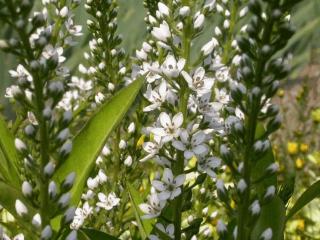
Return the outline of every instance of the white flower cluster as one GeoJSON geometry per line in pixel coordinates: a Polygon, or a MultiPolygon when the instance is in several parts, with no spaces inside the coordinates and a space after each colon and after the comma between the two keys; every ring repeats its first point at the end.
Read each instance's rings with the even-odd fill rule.
{"type": "Polygon", "coordinates": [[[219,51],[219,43],[217,39],[213,38],[201,48],[201,57],[192,64],[192,57],[190,53],[194,40],[192,36],[200,34],[204,26],[206,12],[215,9],[215,1],[207,1],[201,9],[197,11],[195,6],[183,6],[180,1],[173,1],[170,6],[162,2],[158,2],[158,9],[155,16],[148,14],[147,21],[151,29],[152,39],[143,43],[143,48],[135,52],[140,66],[140,74],[144,75],[148,84],[144,96],[149,104],[143,108],[144,113],[155,115],[155,122],[149,127],[145,127],[143,133],[150,139],[142,145],[146,155],[139,161],[143,162],[153,159],[160,165],[164,167],[162,178],[157,177],[152,182],[151,194],[148,198],[148,203],[139,205],[145,214],[144,218],[152,218],[160,216],[164,207],[182,194],[186,177],[185,170],[190,169],[190,162],[196,160],[196,172],[207,173],[210,177],[215,178],[217,169],[221,166],[221,160],[216,157],[211,145],[213,139],[224,134],[224,120],[221,114],[225,105],[229,103],[228,87],[233,81],[230,73],[230,69],[223,64],[219,51]]]}

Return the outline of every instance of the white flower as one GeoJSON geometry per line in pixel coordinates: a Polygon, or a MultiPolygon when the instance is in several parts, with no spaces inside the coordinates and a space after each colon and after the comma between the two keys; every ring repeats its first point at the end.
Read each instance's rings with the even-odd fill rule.
{"type": "Polygon", "coordinates": [[[79,78],[75,76],[72,76],[71,81],[72,82],[68,83],[68,86],[72,87],[77,88],[82,91],[90,91],[93,87],[93,82],[90,80],[87,81],[82,78],[79,78]]]}
{"type": "Polygon", "coordinates": [[[64,18],[68,15],[69,11],[67,6],[65,6],[59,11],[59,15],[63,18],[64,18]]]}
{"type": "Polygon", "coordinates": [[[153,27],[153,29],[151,33],[155,38],[161,41],[166,42],[171,36],[170,28],[169,27],[167,23],[168,22],[163,21],[163,23],[161,23],[159,27],[153,27]]]}
{"type": "Polygon", "coordinates": [[[81,36],[82,34],[82,26],[80,25],[74,25],[73,19],[70,17],[65,23],[66,28],[69,33],[74,36],[81,36]]]}
{"type": "Polygon", "coordinates": [[[264,240],[271,240],[273,235],[273,232],[271,228],[267,228],[261,235],[261,239],[264,240]]]}
{"type": "Polygon", "coordinates": [[[15,203],[15,208],[18,215],[22,217],[23,216],[27,214],[28,214],[28,210],[24,203],[21,200],[17,199],[15,203]]]}
{"type": "Polygon", "coordinates": [[[180,8],[179,13],[179,15],[185,17],[189,15],[191,10],[190,11],[190,7],[188,6],[182,6],[184,7],[180,8]]]}
{"type": "Polygon", "coordinates": [[[238,183],[237,184],[237,188],[241,194],[242,193],[247,189],[247,184],[244,179],[240,179],[238,183]]]}
{"type": "Polygon", "coordinates": [[[264,198],[270,198],[274,196],[276,191],[276,190],[275,186],[269,186],[267,189],[266,194],[265,192],[264,198]]]}
{"type": "Polygon", "coordinates": [[[193,134],[191,138],[187,130],[182,130],[180,136],[180,141],[177,140],[173,141],[172,145],[177,149],[184,152],[184,157],[187,159],[191,159],[193,156],[197,156],[204,155],[209,151],[208,147],[205,143],[206,138],[206,134],[202,131],[199,131],[193,134]]]}
{"type": "Polygon", "coordinates": [[[163,103],[165,102],[167,94],[168,93],[166,81],[162,81],[157,89],[153,90],[152,89],[150,84],[148,85],[146,93],[145,92],[144,96],[151,104],[143,109],[144,112],[149,112],[159,108],[162,104],[163,103]]]}
{"type": "Polygon", "coordinates": [[[171,141],[173,138],[177,138],[180,134],[181,131],[180,127],[182,126],[183,122],[183,115],[181,112],[176,114],[172,119],[170,117],[167,113],[163,112],[161,114],[160,112],[159,120],[162,127],[160,127],[152,128],[151,131],[154,135],[159,136],[162,138],[162,142],[166,143],[167,142],[171,141]]]}
{"type": "Polygon", "coordinates": [[[148,204],[144,203],[139,205],[140,209],[147,215],[142,216],[143,219],[147,219],[154,218],[160,215],[162,210],[164,207],[166,203],[166,201],[160,200],[157,194],[153,193],[154,194],[149,195],[148,200],[149,203],[148,204]]]}
{"type": "Polygon", "coordinates": [[[209,9],[207,10],[212,11],[214,7],[216,0],[206,0],[205,4],[204,5],[204,9],[209,9]]]}
{"type": "MultiPolygon", "coordinates": [[[[159,230],[171,239],[174,239],[174,225],[172,224],[167,225],[167,227],[166,227],[162,224],[161,223],[157,223],[156,226],[157,229],[159,230]]],[[[161,238],[162,237],[158,238],[160,237],[156,235],[150,235],[149,238],[151,240],[160,240],[161,238]]]]}
{"type": "Polygon", "coordinates": [[[140,160],[140,162],[144,162],[152,158],[157,154],[158,154],[159,150],[161,149],[163,144],[161,140],[161,137],[158,136],[154,136],[154,142],[147,142],[143,144],[143,148],[148,154],[148,155],[140,160]]]}
{"type": "Polygon", "coordinates": [[[215,178],[216,176],[215,169],[217,169],[221,164],[221,159],[220,159],[216,157],[203,158],[205,157],[198,159],[198,170],[201,172],[206,172],[210,177],[215,178]]]}
{"type": "Polygon", "coordinates": [[[160,14],[162,17],[165,16],[169,16],[169,9],[164,3],[160,2],[158,4],[158,9],[160,13],[160,14]]]}
{"type": "Polygon", "coordinates": [[[120,202],[120,198],[117,197],[114,192],[112,192],[107,196],[102,193],[98,193],[99,202],[96,205],[101,208],[103,208],[109,211],[110,210],[116,206],[118,206],[120,202]]]}
{"type": "Polygon", "coordinates": [[[54,58],[58,60],[58,63],[61,63],[65,61],[66,59],[63,55],[62,57],[63,52],[63,48],[61,47],[55,48],[51,45],[49,43],[44,49],[42,53],[42,56],[46,59],[54,58]]]}
{"type": "Polygon", "coordinates": [[[23,65],[19,64],[17,67],[16,71],[12,70],[9,70],[9,73],[12,78],[14,78],[18,79],[19,82],[25,82],[27,81],[32,82],[33,79],[32,78],[31,74],[25,69],[23,65]]]}
{"type": "Polygon", "coordinates": [[[160,192],[159,195],[159,199],[161,200],[165,200],[169,199],[172,200],[181,194],[181,190],[180,186],[182,186],[185,180],[185,176],[184,174],[178,175],[175,179],[172,172],[170,168],[165,168],[163,174],[162,181],[156,180],[152,181],[152,184],[155,189],[160,192]]]}
{"type": "Polygon", "coordinates": [[[205,77],[205,71],[203,67],[198,67],[192,77],[186,72],[184,71],[181,73],[184,78],[188,84],[189,88],[195,91],[200,95],[211,91],[211,89],[214,83],[214,79],[205,77]]]}
{"type": "Polygon", "coordinates": [[[205,16],[202,14],[198,14],[200,15],[197,15],[194,21],[194,28],[197,29],[202,28],[204,24],[205,16]]]}
{"type": "Polygon", "coordinates": [[[216,38],[213,38],[201,48],[201,51],[204,56],[206,56],[210,55],[213,51],[215,47],[219,45],[219,43],[216,38]]]}
{"type": "Polygon", "coordinates": [[[227,228],[225,224],[220,220],[218,220],[217,225],[217,232],[221,234],[227,231],[227,228]]]}
{"type": "Polygon", "coordinates": [[[164,75],[170,78],[174,78],[178,77],[180,73],[183,69],[185,65],[185,59],[180,59],[179,58],[178,63],[173,55],[168,55],[165,60],[161,67],[161,69],[164,75]]]}
{"type": "Polygon", "coordinates": [[[251,205],[249,208],[253,216],[254,215],[258,215],[260,213],[261,209],[260,204],[258,200],[255,200],[251,205]]]}

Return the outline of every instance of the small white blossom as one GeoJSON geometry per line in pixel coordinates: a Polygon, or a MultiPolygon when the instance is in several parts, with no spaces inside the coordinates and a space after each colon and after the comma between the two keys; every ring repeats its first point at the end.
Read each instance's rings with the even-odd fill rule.
{"type": "Polygon", "coordinates": [[[212,78],[208,78],[205,76],[205,72],[204,68],[200,67],[196,69],[195,72],[192,78],[187,72],[183,71],[181,73],[184,78],[188,84],[189,88],[201,95],[205,93],[210,92],[212,87],[214,83],[214,79],[212,78]]]}
{"type": "Polygon", "coordinates": [[[167,23],[168,22],[163,21],[163,23],[161,23],[159,27],[154,27],[151,33],[155,38],[161,41],[166,42],[171,36],[170,28],[169,27],[167,23]]]}
{"type": "Polygon", "coordinates": [[[177,63],[177,61],[173,55],[168,55],[165,60],[161,67],[161,69],[164,75],[170,78],[177,78],[184,67],[186,62],[185,59],[179,59],[177,63]]]}
{"type": "Polygon", "coordinates": [[[185,180],[185,176],[186,175],[182,174],[176,177],[174,177],[172,172],[170,168],[165,168],[163,174],[162,181],[156,180],[152,181],[152,184],[156,190],[160,192],[159,195],[159,199],[161,200],[165,200],[169,199],[172,200],[181,194],[181,190],[180,186],[182,186],[185,180]]]}
{"type": "Polygon", "coordinates": [[[96,205],[99,206],[97,207],[103,208],[108,211],[115,207],[119,205],[120,201],[120,197],[119,199],[114,192],[112,192],[108,194],[108,196],[102,193],[98,193],[99,203],[98,201],[96,205]]]}
{"type": "Polygon", "coordinates": [[[159,122],[160,120],[161,127],[157,127],[150,130],[155,135],[159,136],[162,138],[162,142],[168,142],[172,140],[174,138],[176,138],[180,135],[181,129],[180,129],[183,123],[183,115],[182,113],[178,113],[171,119],[170,117],[166,112],[161,112],[159,118],[159,122]]]}
{"type": "Polygon", "coordinates": [[[153,193],[154,194],[149,195],[148,200],[149,203],[148,204],[144,203],[139,205],[140,209],[146,214],[141,218],[145,219],[149,219],[154,218],[160,215],[162,210],[164,207],[166,203],[166,201],[160,200],[157,194],[153,193]]]}

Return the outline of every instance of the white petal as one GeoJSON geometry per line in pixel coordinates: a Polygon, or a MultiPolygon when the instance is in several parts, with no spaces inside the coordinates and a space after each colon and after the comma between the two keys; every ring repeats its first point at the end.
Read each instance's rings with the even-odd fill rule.
{"type": "Polygon", "coordinates": [[[179,59],[178,64],[177,62],[177,66],[180,73],[183,69],[185,65],[186,61],[185,59],[179,59]]]}
{"type": "Polygon", "coordinates": [[[186,148],[184,144],[180,141],[173,141],[172,144],[172,146],[181,151],[185,151],[186,148]]]}
{"type": "Polygon", "coordinates": [[[180,113],[178,113],[173,117],[172,122],[175,128],[177,128],[181,127],[181,126],[183,123],[183,115],[180,111],[180,113]]]}
{"type": "Polygon", "coordinates": [[[178,187],[182,185],[183,185],[184,182],[186,178],[185,174],[184,174],[177,176],[175,179],[175,186],[178,187]]]}
{"type": "Polygon", "coordinates": [[[151,209],[152,209],[150,205],[145,203],[143,203],[139,205],[139,207],[141,210],[143,212],[149,214],[147,213],[151,213],[151,209]]]}
{"type": "Polygon", "coordinates": [[[161,125],[165,128],[171,125],[171,120],[168,114],[164,112],[161,112],[159,118],[161,125]]]}
{"type": "Polygon", "coordinates": [[[198,67],[200,68],[197,68],[194,74],[194,78],[197,79],[197,78],[202,79],[203,79],[205,75],[205,71],[203,67],[198,67]]]}
{"type": "Polygon", "coordinates": [[[191,159],[194,155],[192,151],[187,150],[187,151],[184,152],[184,157],[187,159],[191,159]]]}
{"type": "Polygon", "coordinates": [[[199,131],[193,135],[191,141],[193,146],[194,145],[198,145],[202,143],[203,143],[206,138],[206,134],[202,131],[199,131]]]}
{"type": "Polygon", "coordinates": [[[181,194],[181,190],[182,189],[179,188],[175,189],[171,194],[170,200],[171,198],[171,200],[175,198],[181,194]]]}
{"type": "Polygon", "coordinates": [[[206,145],[199,145],[193,148],[193,152],[197,155],[202,155],[207,153],[208,151],[208,147],[207,149],[206,145]]]}
{"type": "Polygon", "coordinates": [[[159,191],[164,191],[166,188],[163,182],[157,180],[153,180],[155,181],[152,181],[152,184],[155,189],[159,191]]]}
{"type": "Polygon", "coordinates": [[[190,87],[191,85],[192,87],[193,80],[189,74],[187,72],[183,71],[182,70],[181,74],[184,78],[190,87]]]}
{"type": "Polygon", "coordinates": [[[158,196],[161,201],[169,199],[171,195],[171,192],[167,191],[164,191],[160,193],[159,194],[158,196]]]}
{"type": "Polygon", "coordinates": [[[173,181],[173,174],[171,170],[172,169],[166,168],[165,167],[163,174],[163,181],[168,184],[171,184],[173,181]]]}
{"type": "Polygon", "coordinates": [[[167,135],[166,131],[162,128],[154,128],[152,130],[151,128],[151,132],[155,135],[160,136],[162,137],[167,135]]]}
{"type": "Polygon", "coordinates": [[[159,93],[161,97],[162,100],[164,100],[167,94],[167,90],[166,81],[162,81],[159,87],[159,93]]]}

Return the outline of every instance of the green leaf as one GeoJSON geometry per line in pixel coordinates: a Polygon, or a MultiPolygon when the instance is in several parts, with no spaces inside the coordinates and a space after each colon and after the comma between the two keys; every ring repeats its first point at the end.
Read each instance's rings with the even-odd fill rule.
{"type": "Polygon", "coordinates": [[[115,237],[100,231],[93,229],[82,229],[78,232],[82,232],[81,233],[79,240],[119,240],[119,239],[115,237]]]}
{"type": "Polygon", "coordinates": [[[9,184],[14,186],[18,188],[20,188],[20,180],[17,168],[18,162],[18,155],[14,145],[14,138],[13,136],[7,127],[7,125],[5,121],[4,121],[2,117],[0,117],[0,174],[4,180],[6,180],[9,184]]]}
{"type": "Polygon", "coordinates": [[[136,220],[137,221],[140,234],[140,235],[142,239],[146,239],[151,232],[153,228],[154,220],[142,220],[141,217],[141,211],[139,208],[139,204],[143,203],[143,201],[140,194],[131,184],[127,182],[127,189],[129,193],[130,199],[135,216],[136,220]]]}
{"type": "Polygon", "coordinates": [[[294,205],[289,211],[289,212],[287,215],[287,220],[289,219],[293,216],[305,206],[311,202],[311,201],[320,196],[320,180],[318,180],[318,181],[311,185],[299,198],[294,205]]]}
{"type": "Polygon", "coordinates": [[[261,235],[267,228],[271,228],[273,233],[273,235],[272,240],[283,240],[283,235],[285,224],[285,206],[283,202],[280,198],[276,196],[273,200],[266,205],[262,207],[260,216],[259,217],[255,225],[251,234],[251,240],[259,240],[261,235]]]}
{"type": "Polygon", "coordinates": [[[73,149],[70,155],[57,171],[55,172],[54,179],[59,182],[62,182],[69,173],[76,172],[76,179],[71,192],[72,196],[71,203],[77,205],[81,197],[85,183],[95,164],[95,161],[99,155],[109,135],[122,119],[134,101],[143,83],[143,79],[140,78],[122,90],[109,101],[105,103],[97,113],[90,119],[86,125],[75,138],[73,142],[73,149]]]}

